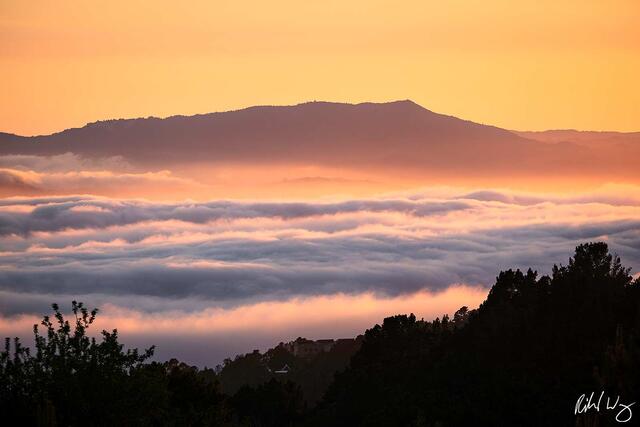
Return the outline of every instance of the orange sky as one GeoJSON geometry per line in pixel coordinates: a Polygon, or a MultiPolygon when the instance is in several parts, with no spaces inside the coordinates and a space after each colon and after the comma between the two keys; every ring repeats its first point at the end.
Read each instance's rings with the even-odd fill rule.
{"type": "Polygon", "coordinates": [[[312,2],[290,1],[253,2],[241,1],[151,1],[72,2],[67,0],[32,2],[0,0],[0,130],[24,134],[47,133],[104,118],[173,115],[224,110],[258,104],[288,104],[315,99],[355,102],[367,100],[378,101],[409,98],[433,110],[499,126],[520,129],[570,128],[587,129],[640,130],[637,106],[640,102],[640,3],[636,0],[509,1],[505,0],[459,1],[334,1],[312,2]]]}

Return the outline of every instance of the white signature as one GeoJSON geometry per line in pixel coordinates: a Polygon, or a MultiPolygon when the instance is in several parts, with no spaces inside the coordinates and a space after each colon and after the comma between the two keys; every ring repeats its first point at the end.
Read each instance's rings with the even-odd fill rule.
{"type": "Polygon", "coordinates": [[[629,403],[627,404],[620,402],[620,396],[616,396],[613,400],[610,396],[605,396],[605,392],[602,391],[596,401],[594,398],[595,392],[593,392],[587,397],[585,393],[581,395],[576,402],[574,414],[581,414],[593,409],[599,413],[601,409],[606,410],[618,411],[615,418],[616,422],[625,423],[631,420],[633,414],[631,408],[636,402],[629,403]],[[603,402],[605,403],[605,407],[600,407],[603,402]],[[606,403],[604,399],[606,397],[606,403]]]}

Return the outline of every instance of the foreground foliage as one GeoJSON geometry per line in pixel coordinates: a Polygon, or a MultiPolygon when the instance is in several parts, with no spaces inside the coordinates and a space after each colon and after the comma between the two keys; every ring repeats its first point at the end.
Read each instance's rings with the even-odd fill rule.
{"type": "Polygon", "coordinates": [[[293,383],[276,382],[248,394],[258,402],[272,402],[275,394],[277,402],[266,407],[240,398],[232,401],[221,393],[217,373],[211,369],[200,369],[172,360],[162,363],[147,361],[153,354],[153,347],[141,353],[137,349],[125,351],[119,342],[117,330],[102,332],[101,341],[89,337],[86,332],[97,316],[97,309],[90,312],[80,303],[72,302],[73,321],[66,320],[57,305],[53,305],[54,317],[45,316],[41,324],[47,331],[40,335],[39,327],[34,325],[35,353],[22,346],[18,339],[5,339],[5,349],[0,354],[0,425],[73,426],[210,426],[227,425],[231,426],[252,425],[268,426],[289,425],[301,415],[301,393],[293,383]],[[296,403],[279,406],[279,401],[296,403]],[[262,419],[279,421],[263,423],[262,419]]]}
{"type": "MultiPolygon", "coordinates": [[[[532,426],[615,425],[615,413],[604,411],[577,416],[573,413],[580,394],[604,391],[611,396],[634,401],[640,399],[640,279],[633,280],[618,258],[611,255],[605,243],[579,245],[567,266],[554,266],[551,277],[538,278],[536,273],[509,270],[500,273],[486,300],[477,310],[460,312],[451,320],[447,317],[433,322],[417,321],[414,316],[395,316],[367,331],[361,350],[352,359],[350,368],[336,379],[312,420],[312,425],[425,426],[532,426]]],[[[640,422],[640,407],[636,409],[634,422],[640,422]]]]}
{"type": "MultiPolygon", "coordinates": [[[[533,271],[508,270],[500,273],[485,302],[476,311],[463,307],[452,316],[428,322],[409,314],[390,317],[367,331],[356,347],[338,348],[313,360],[297,360],[280,345],[264,354],[256,352],[230,359],[219,370],[199,369],[174,360],[163,363],[149,362],[154,350],[123,350],[116,330],[103,332],[99,341],[86,334],[98,311],[89,311],[80,303],[72,302],[73,321],[67,321],[55,304],[53,316],[42,319],[43,335],[35,325],[35,352],[8,338],[0,355],[0,424],[5,425],[74,426],[84,425],[187,426],[461,426],[615,425],[613,412],[574,414],[575,401],[581,394],[601,391],[633,401],[640,398],[640,279],[634,280],[603,242],[580,245],[567,265],[554,266],[551,277],[540,277],[533,271]],[[270,372],[284,364],[295,368],[282,378],[270,372]]],[[[640,407],[631,423],[640,421],[640,407]]]]}

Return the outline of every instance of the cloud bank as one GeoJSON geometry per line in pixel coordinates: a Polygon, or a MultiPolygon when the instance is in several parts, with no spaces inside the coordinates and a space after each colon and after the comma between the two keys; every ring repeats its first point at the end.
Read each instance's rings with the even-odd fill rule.
{"type": "Polygon", "coordinates": [[[478,306],[501,269],[532,267],[544,275],[555,262],[564,261],[578,243],[605,239],[626,265],[640,269],[640,194],[635,187],[610,187],[586,194],[568,196],[479,189],[433,188],[370,198],[296,202],[268,201],[151,202],[142,200],[77,195],[70,196],[16,197],[0,199],[0,331],[28,338],[31,327],[53,302],[67,304],[74,299],[102,308],[100,327],[118,327],[128,338],[128,343],[137,346],[159,344],[159,358],[178,357],[191,363],[212,364],[236,353],[266,347],[301,335],[315,338],[350,336],[396,312],[416,312],[419,316],[434,317],[464,305],[478,306]]]}
{"type": "Polygon", "coordinates": [[[553,263],[564,259],[577,243],[605,239],[629,266],[640,266],[640,202],[611,197],[608,201],[599,195],[564,198],[557,196],[532,196],[493,191],[478,191],[435,198],[421,193],[409,196],[327,202],[245,202],[229,201],[162,203],[83,196],[3,199],[0,203],[0,287],[2,316],[41,313],[50,302],[77,299],[150,313],[174,311],[192,312],[213,307],[230,308],[266,301],[284,301],[291,298],[340,294],[351,295],[369,293],[383,297],[394,297],[423,291],[438,292],[459,284],[489,288],[499,269],[530,266],[545,274],[553,263]]]}

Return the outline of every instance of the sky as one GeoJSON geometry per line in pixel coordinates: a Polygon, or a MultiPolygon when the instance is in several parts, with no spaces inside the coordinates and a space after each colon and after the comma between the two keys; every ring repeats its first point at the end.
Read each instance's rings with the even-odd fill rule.
{"type": "Polygon", "coordinates": [[[101,119],[175,115],[223,111],[259,104],[293,104],[314,99],[347,102],[411,99],[435,111],[511,129],[532,130],[555,128],[638,131],[640,59],[640,4],[635,0],[572,0],[559,2],[548,0],[387,1],[373,0],[307,2],[293,1],[122,1],[101,2],[0,0],[0,131],[29,135],[50,133],[101,119]]]}
{"type": "MultiPolygon", "coordinates": [[[[55,301],[67,310],[74,299],[101,310],[95,330],[117,328],[125,344],[140,347],[157,344],[157,358],[211,366],[229,357],[303,336],[312,339],[353,337],[393,314],[412,313],[430,320],[463,307],[478,308],[501,270],[518,267],[549,275],[554,264],[567,263],[577,244],[603,240],[637,276],[640,266],[640,179],[631,161],[637,158],[640,134],[522,134],[529,138],[436,115],[411,102],[389,104],[341,105],[314,103],[286,110],[277,124],[262,115],[266,109],[174,121],[105,122],[25,150],[4,136],[0,160],[0,336],[20,336],[30,346],[32,327],[55,301]],[[211,129],[222,130],[218,138],[198,135],[211,129]],[[255,127],[242,134],[250,116],[255,127]]],[[[315,100],[359,103],[410,99],[430,110],[508,129],[522,130],[565,129],[640,131],[640,3],[636,0],[592,1],[377,1],[120,1],[100,2],[0,0],[0,131],[28,135],[46,134],[104,119],[197,114],[260,105],[289,105],[315,100]]]]}

